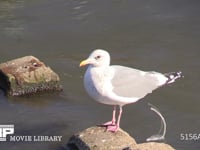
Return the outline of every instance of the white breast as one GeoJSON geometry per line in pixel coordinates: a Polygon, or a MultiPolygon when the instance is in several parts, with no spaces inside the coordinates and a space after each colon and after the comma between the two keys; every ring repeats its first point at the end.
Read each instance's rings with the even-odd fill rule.
{"type": "Polygon", "coordinates": [[[111,90],[112,92],[112,86],[110,81],[112,77],[112,74],[107,72],[108,71],[102,70],[104,68],[94,68],[89,66],[85,74],[84,79],[84,85],[86,90],[91,97],[97,101],[101,103],[108,104],[110,104],[110,99],[108,98],[108,94],[111,90]]]}

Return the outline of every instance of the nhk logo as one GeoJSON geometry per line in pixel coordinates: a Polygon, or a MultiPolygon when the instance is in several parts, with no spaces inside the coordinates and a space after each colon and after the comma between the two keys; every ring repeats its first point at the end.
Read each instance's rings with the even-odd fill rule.
{"type": "Polygon", "coordinates": [[[14,125],[0,125],[0,141],[6,141],[6,139],[7,135],[14,134],[14,125]]]}

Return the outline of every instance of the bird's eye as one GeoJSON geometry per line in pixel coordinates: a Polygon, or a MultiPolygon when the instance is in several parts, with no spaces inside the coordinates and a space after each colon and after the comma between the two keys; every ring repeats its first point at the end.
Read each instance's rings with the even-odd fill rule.
{"type": "Polygon", "coordinates": [[[102,56],[98,55],[94,58],[97,60],[101,58],[101,57],[102,56]]]}

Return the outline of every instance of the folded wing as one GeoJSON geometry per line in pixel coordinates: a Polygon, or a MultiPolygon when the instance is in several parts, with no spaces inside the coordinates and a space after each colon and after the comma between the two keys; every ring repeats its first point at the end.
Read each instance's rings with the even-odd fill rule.
{"type": "Polygon", "coordinates": [[[124,97],[133,97],[142,98],[149,93],[150,93],[155,89],[165,84],[168,79],[162,74],[157,72],[147,72],[131,68],[122,66],[116,66],[118,65],[114,66],[111,66],[114,71],[114,75],[111,81],[111,83],[113,87],[113,91],[116,95],[124,97]]]}

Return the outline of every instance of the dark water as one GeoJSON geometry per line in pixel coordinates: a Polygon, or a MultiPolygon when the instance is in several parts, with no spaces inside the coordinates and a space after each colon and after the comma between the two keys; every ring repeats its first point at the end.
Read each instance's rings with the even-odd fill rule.
{"type": "Polygon", "coordinates": [[[181,140],[181,134],[200,134],[200,98],[199,94],[200,84],[199,85],[200,76],[200,1],[196,0],[184,0],[164,1],[152,0],[147,1],[139,0],[68,0],[15,0],[12,1],[0,0],[0,61],[2,62],[27,55],[34,55],[43,61],[59,74],[63,85],[64,91],[60,93],[51,94],[51,93],[28,97],[12,98],[6,98],[1,93],[0,104],[0,124],[15,124],[15,135],[58,135],[63,136],[62,142],[0,142],[0,149],[22,150],[20,149],[39,150],[52,150],[61,149],[71,135],[86,128],[109,120],[111,116],[112,107],[99,104],[89,98],[83,88],[82,79],[85,69],[78,67],[80,61],[88,56],[93,49],[100,48],[108,50],[111,54],[112,60],[112,64],[119,64],[142,69],[143,70],[153,70],[163,72],[177,71],[181,70],[185,77],[172,85],[158,89],[139,102],[124,107],[124,112],[121,123],[121,127],[135,137],[137,142],[144,142],[146,138],[154,134],[159,130],[160,122],[158,117],[151,111],[147,104],[150,103],[158,107],[165,118],[167,123],[166,143],[170,144],[175,148],[179,150],[196,150],[200,148],[200,138],[197,140],[181,140]]]}

